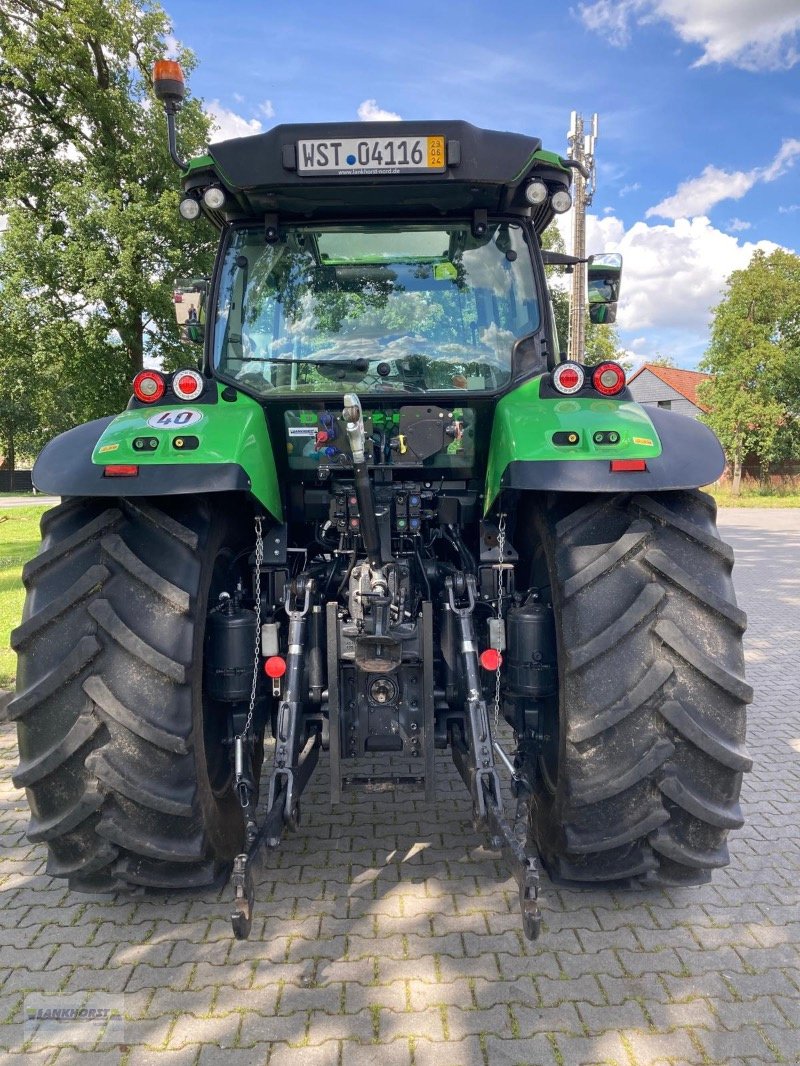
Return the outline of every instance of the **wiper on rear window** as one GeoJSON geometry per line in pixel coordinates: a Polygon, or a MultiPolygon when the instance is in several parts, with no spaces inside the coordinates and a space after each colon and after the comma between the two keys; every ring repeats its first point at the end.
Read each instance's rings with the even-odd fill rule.
{"type": "Polygon", "coordinates": [[[245,356],[243,362],[260,362],[290,365],[343,366],[365,373],[369,368],[369,361],[366,357],[352,358],[337,358],[327,359],[272,357],[253,356],[245,356]]]}

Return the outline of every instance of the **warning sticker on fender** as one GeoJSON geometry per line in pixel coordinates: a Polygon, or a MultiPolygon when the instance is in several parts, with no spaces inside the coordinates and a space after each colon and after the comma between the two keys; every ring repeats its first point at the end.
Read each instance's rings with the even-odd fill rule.
{"type": "Polygon", "coordinates": [[[152,415],[147,422],[148,426],[155,429],[165,429],[184,428],[200,422],[204,416],[202,412],[191,409],[171,409],[152,415]]]}
{"type": "Polygon", "coordinates": [[[647,446],[653,446],[653,442],[650,438],[637,437],[633,437],[632,440],[634,444],[642,445],[647,446]]]}

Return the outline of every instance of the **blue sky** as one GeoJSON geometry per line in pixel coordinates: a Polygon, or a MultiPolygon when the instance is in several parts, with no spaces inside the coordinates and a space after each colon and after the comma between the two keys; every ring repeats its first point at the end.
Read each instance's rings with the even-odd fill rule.
{"type": "Polygon", "coordinates": [[[681,366],[695,366],[707,343],[709,315],[731,270],[744,268],[756,247],[800,249],[800,0],[588,0],[571,5],[473,0],[408,0],[391,4],[310,0],[270,2],[164,0],[177,39],[193,49],[199,61],[190,83],[219,124],[219,137],[257,132],[278,123],[369,118],[388,112],[403,118],[462,118],[488,128],[509,129],[539,136],[547,148],[565,153],[570,111],[599,112],[598,183],[588,227],[587,251],[621,250],[625,263],[619,321],[621,339],[638,361],[657,354],[671,355],[681,366]]]}

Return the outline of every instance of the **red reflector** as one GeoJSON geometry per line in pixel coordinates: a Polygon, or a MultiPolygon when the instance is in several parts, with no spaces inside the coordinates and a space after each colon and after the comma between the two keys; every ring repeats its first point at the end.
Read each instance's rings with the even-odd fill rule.
{"type": "Polygon", "coordinates": [[[286,673],[287,665],[285,660],[280,656],[271,656],[265,661],[264,668],[265,674],[272,679],[276,679],[281,677],[286,673]]]}
{"type": "Polygon", "coordinates": [[[138,476],[139,469],[138,465],[107,465],[104,470],[104,477],[129,477],[138,476]]]}
{"type": "Polygon", "coordinates": [[[646,471],[647,467],[646,460],[642,459],[616,459],[610,461],[610,468],[612,472],[625,472],[646,471]]]}
{"type": "Polygon", "coordinates": [[[485,670],[492,671],[496,671],[502,664],[502,654],[496,649],[492,648],[488,648],[481,653],[479,659],[481,665],[485,670]]]}

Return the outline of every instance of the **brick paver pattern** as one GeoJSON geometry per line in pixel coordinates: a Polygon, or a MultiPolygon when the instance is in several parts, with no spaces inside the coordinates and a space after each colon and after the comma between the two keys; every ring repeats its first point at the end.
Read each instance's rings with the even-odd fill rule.
{"type": "Polygon", "coordinates": [[[1,729],[0,1000],[2,1062],[265,1064],[272,1066],[499,1066],[688,1063],[800,1062],[800,884],[798,828],[800,817],[800,511],[730,510],[721,514],[721,531],[738,552],[735,573],[739,602],[748,611],[747,662],[757,699],[751,710],[748,745],[756,764],[742,786],[746,828],[730,836],[731,864],[702,888],[638,893],[556,888],[543,876],[544,932],[536,945],[521,936],[516,887],[471,830],[468,795],[445,753],[438,758],[438,803],[432,806],[406,796],[357,796],[332,813],[326,799],[326,759],[303,805],[304,826],[284,843],[259,878],[255,922],[249,942],[234,942],[228,925],[229,889],[192,896],[115,898],[76,895],[45,874],[45,846],[27,843],[25,796],[9,780],[16,761],[15,732],[6,724],[1,729]],[[124,993],[126,1045],[83,1050],[65,1045],[25,1050],[22,1011],[25,993],[124,993]]]}

